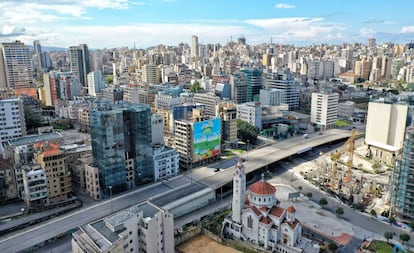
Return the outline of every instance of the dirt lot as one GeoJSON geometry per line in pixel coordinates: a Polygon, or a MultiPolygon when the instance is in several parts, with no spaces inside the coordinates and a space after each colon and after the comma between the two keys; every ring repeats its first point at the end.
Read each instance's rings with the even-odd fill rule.
{"type": "Polygon", "coordinates": [[[240,251],[238,251],[229,247],[220,244],[205,235],[199,235],[190,240],[183,244],[178,247],[178,250],[183,253],[218,253],[216,252],[225,253],[240,253],[240,251]]]}

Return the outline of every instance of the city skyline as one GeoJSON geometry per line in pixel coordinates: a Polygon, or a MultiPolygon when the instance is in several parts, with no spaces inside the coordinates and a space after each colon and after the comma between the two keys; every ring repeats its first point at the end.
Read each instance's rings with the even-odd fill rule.
{"type": "Polygon", "coordinates": [[[2,41],[20,40],[29,45],[34,40],[40,40],[43,46],[68,47],[75,44],[86,43],[92,48],[134,47],[144,48],[160,44],[175,45],[181,42],[191,44],[191,35],[196,34],[201,44],[214,43],[225,43],[231,39],[235,40],[241,36],[246,37],[248,44],[256,44],[273,41],[275,43],[302,45],[325,43],[364,42],[370,37],[376,38],[379,43],[384,42],[406,43],[414,37],[414,21],[410,20],[410,11],[414,5],[411,1],[338,1],[334,3],[321,0],[315,1],[298,0],[294,1],[262,1],[255,3],[246,0],[236,1],[144,0],[95,0],[91,1],[73,0],[50,1],[46,0],[4,0],[0,5],[3,12],[0,18],[0,37],[2,41]]]}

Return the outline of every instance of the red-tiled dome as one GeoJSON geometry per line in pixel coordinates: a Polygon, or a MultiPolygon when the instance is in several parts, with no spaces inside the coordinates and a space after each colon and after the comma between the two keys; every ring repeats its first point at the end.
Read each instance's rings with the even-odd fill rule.
{"type": "Polygon", "coordinates": [[[270,184],[262,180],[252,184],[249,188],[250,192],[261,195],[266,195],[273,194],[276,192],[276,188],[270,184]]]}
{"type": "Polygon", "coordinates": [[[288,213],[295,213],[296,211],[296,209],[292,206],[288,206],[290,207],[286,207],[288,208],[286,209],[288,213]]]}

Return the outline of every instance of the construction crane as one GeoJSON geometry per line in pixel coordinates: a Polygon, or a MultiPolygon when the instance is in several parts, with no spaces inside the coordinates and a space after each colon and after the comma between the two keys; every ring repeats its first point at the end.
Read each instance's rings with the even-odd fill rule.
{"type": "Polygon", "coordinates": [[[331,183],[330,185],[332,190],[336,191],[338,187],[337,184],[337,165],[338,161],[343,153],[346,152],[348,155],[348,157],[346,175],[343,181],[346,183],[350,182],[352,178],[353,157],[355,148],[355,140],[357,133],[357,132],[356,128],[352,129],[351,135],[345,143],[337,150],[335,152],[331,153],[332,169],[332,174],[331,183]]]}

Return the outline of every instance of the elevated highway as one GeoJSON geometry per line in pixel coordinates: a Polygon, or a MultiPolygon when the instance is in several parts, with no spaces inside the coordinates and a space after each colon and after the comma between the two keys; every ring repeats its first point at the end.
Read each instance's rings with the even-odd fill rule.
{"type": "MultiPolygon", "coordinates": [[[[88,223],[108,215],[113,211],[117,211],[150,199],[161,206],[167,206],[186,197],[199,191],[203,191],[209,188],[213,190],[218,189],[232,180],[232,169],[236,162],[236,157],[228,160],[218,162],[212,165],[195,169],[185,177],[181,176],[167,181],[161,182],[118,196],[113,197],[111,200],[100,202],[93,206],[87,207],[66,215],[58,217],[43,224],[31,227],[23,231],[0,237],[0,249],[4,252],[20,252],[36,245],[40,245],[45,242],[59,235],[65,235],[76,229],[81,225],[88,223]],[[215,168],[219,168],[220,172],[214,172],[215,168]]],[[[320,135],[316,134],[310,134],[308,139],[297,137],[270,144],[258,149],[248,151],[243,155],[248,173],[264,168],[278,161],[299,153],[305,148],[307,149],[316,147],[325,144],[346,139],[351,135],[350,131],[333,129],[320,135]]]]}

